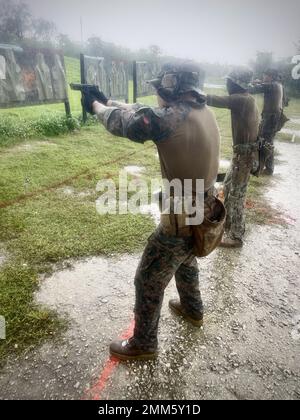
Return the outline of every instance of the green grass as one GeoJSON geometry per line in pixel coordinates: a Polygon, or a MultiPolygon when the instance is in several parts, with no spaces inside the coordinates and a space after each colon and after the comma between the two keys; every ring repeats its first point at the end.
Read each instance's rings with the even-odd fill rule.
{"type": "MultiPolygon", "coordinates": [[[[117,181],[119,170],[128,165],[137,165],[146,167],[145,178],[148,182],[151,177],[159,177],[160,171],[155,148],[149,141],[145,146],[112,136],[99,125],[90,125],[74,132],[52,137],[42,135],[24,140],[18,139],[19,144],[12,138],[0,150],[0,247],[7,256],[6,262],[0,266],[0,315],[4,315],[7,321],[7,340],[0,341],[0,362],[5,360],[8,354],[39,344],[46,338],[55,337],[64,324],[55,314],[35,305],[33,301],[33,294],[38,286],[38,278],[41,273],[51,273],[54,266],[70,258],[76,258],[94,255],[108,255],[112,253],[133,252],[141,249],[155,225],[150,217],[140,215],[106,216],[100,215],[95,211],[96,183],[107,176],[117,181]]],[[[54,112],[62,116],[65,110],[62,104],[55,105],[4,110],[0,110],[1,116],[8,117],[17,124],[25,120],[37,121],[45,114],[49,116],[54,112]]],[[[222,137],[221,155],[223,159],[229,159],[231,155],[231,138],[230,115],[228,110],[214,109],[219,124],[222,137]]],[[[79,60],[66,58],[68,81],[79,81],[79,60]]],[[[250,197],[258,197],[266,180],[253,178],[250,187],[250,197]]],[[[72,91],[69,95],[73,112],[80,114],[80,94],[72,91]]],[[[151,105],[155,105],[155,97],[139,98],[139,102],[151,105]]],[[[220,90],[210,90],[210,93],[223,94],[220,90]]],[[[292,104],[292,110],[297,109],[297,105],[292,104]]]]}
{"type": "Polygon", "coordinates": [[[1,287],[0,302],[1,314],[5,315],[6,319],[7,339],[0,342],[0,367],[7,355],[13,352],[19,352],[28,348],[32,348],[46,338],[55,337],[55,333],[59,330],[62,331],[66,325],[66,321],[58,318],[56,314],[49,310],[43,309],[35,305],[32,301],[33,293],[38,286],[38,280],[37,273],[30,267],[14,259],[0,270],[0,283],[1,287]]]}

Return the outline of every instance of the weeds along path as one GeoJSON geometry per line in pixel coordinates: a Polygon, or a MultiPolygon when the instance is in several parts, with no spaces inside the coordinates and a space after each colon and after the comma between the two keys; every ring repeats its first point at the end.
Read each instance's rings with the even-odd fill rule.
{"type": "MultiPolygon", "coordinates": [[[[0,208],[6,208],[25,200],[35,197],[48,191],[56,189],[68,184],[76,180],[81,177],[85,177],[87,178],[93,174],[93,172],[99,167],[98,165],[91,168],[87,169],[72,176],[64,179],[63,180],[32,192],[26,193],[21,195],[14,199],[5,201],[0,201],[0,208]]],[[[149,149],[153,147],[151,143],[150,145],[144,147],[143,151],[139,151],[137,150],[124,155],[118,157],[112,160],[105,162],[101,164],[102,167],[109,166],[122,161],[122,160],[126,159],[143,152],[145,149],[149,149]]],[[[111,177],[112,173],[105,174],[105,178],[111,177]]]]}

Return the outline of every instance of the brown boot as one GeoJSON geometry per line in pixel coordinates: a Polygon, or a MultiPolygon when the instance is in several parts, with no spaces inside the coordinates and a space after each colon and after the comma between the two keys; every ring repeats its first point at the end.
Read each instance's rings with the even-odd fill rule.
{"type": "Polygon", "coordinates": [[[234,239],[227,237],[225,238],[223,238],[222,241],[219,246],[225,248],[241,248],[243,245],[243,241],[239,239],[234,239]]]}
{"type": "Polygon", "coordinates": [[[192,317],[185,312],[181,305],[180,301],[175,299],[173,299],[169,301],[169,308],[177,315],[181,316],[185,319],[192,324],[197,327],[199,327],[203,326],[203,318],[202,314],[198,319],[192,317]]]}
{"type": "Polygon", "coordinates": [[[157,357],[157,351],[152,348],[148,350],[144,348],[139,347],[135,341],[134,336],[128,340],[119,340],[113,341],[110,345],[110,354],[116,357],[121,360],[144,360],[153,359],[157,357]]]}

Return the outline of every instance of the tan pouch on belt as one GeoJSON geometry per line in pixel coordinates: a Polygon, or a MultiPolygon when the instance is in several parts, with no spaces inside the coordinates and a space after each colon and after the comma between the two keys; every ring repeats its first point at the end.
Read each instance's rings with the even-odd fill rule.
{"type": "Polygon", "coordinates": [[[203,224],[195,226],[191,226],[192,228],[194,244],[194,254],[198,257],[204,257],[208,255],[215,250],[216,247],[218,247],[222,239],[224,232],[225,222],[226,216],[226,212],[225,208],[223,204],[218,198],[214,197],[209,197],[209,201],[205,203],[205,212],[203,224]]]}

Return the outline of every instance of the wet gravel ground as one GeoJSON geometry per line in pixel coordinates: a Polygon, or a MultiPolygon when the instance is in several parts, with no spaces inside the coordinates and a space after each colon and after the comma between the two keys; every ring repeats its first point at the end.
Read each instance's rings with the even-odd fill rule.
{"type": "MultiPolygon", "coordinates": [[[[168,311],[168,298],[176,297],[176,289],[172,281],[166,291],[160,326],[160,353],[157,361],[125,363],[118,364],[101,395],[101,399],[300,399],[300,294],[299,281],[300,257],[299,253],[300,215],[300,193],[298,181],[300,177],[300,146],[296,144],[279,144],[280,161],[266,194],[276,208],[282,210],[288,226],[249,226],[245,246],[239,250],[227,250],[219,249],[209,257],[199,261],[201,288],[206,307],[205,329],[200,330],[179,319],[168,311]]],[[[55,309],[70,320],[70,327],[59,342],[48,342],[41,347],[15,360],[10,360],[0,375],[0,399],[69,399],[92,398],[96,395],[85,393],[98,379],[108,359],[108,343],[127,329],[132,319],[134,297],[133,278],[139,255],[125,255],[108,258],[94,258],[73,263],[73,267],[56,273],[50,278],[42,280],[40,289],[36,296],[38,302],[55,309]]]]}

